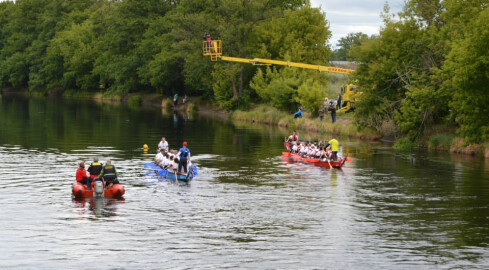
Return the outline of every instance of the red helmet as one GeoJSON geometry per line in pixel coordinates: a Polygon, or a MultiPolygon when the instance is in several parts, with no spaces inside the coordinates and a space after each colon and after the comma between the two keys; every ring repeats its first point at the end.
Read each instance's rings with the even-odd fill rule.
{"type": "Polygon", "coordinates": [[[183,146],[187,146],[187,142],[185,140],[183,143],[183,146]]]}

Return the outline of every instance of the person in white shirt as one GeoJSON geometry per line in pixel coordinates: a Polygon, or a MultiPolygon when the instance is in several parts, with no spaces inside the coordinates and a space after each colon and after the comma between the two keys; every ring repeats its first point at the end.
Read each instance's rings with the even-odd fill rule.
{"type": "Polygon", "coordinates": [[[297,145],[294,141],[292,148],[292,151],[295,153],[297,153],[298,149],[297,145]]]}
{"type": "Polygon", "coordinates": [[[168,152],[169,146],[168,142],[166,141],[165,137],[162,137],[162,138],[158,145],[158,149],[163,151],[164,152],[168,152]]]}
{"type": "Polygon", "coordinates": [[[300,153],[301,156],[305,157],[307,153],[308,150],[306,145],[303,143],[302,142],[300,153]]]}
{"type": "Polygon", "coordinates": [[[163,154],[161,153],[161,149],[160,151],[158,148],[157,153],[154,159],[154,163],[157,165],[159,165],[163,162],[164,158],[163,154]]]}
{"type": "Polygon", "coordinates": [[[167,165],[167,169],[170,170],[172,169],[174,161],[174,155],[169,155],[169,157],[167,161],[168,162],[167,165]]]}
{"type": "Polygon", "coordinates": [[[171,167],[174,173],[177,174],[178,170],[178,167],[179,161],[178,157],[174,157],[171,167]]]}

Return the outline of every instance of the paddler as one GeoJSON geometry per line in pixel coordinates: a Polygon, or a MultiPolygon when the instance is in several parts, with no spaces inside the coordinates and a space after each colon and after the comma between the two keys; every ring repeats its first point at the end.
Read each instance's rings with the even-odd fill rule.
{"type": "Polygon", "coordinates": [[[154,163],[160,167],[164,160],[164,155],[162,154],[162,150],[160,149],[158,149],[154,159],[154,163]]]}
{"type": "Polygon", "coordinates": [[[168,152],[169,148],[169,146],[168,142],[167,142],[165,137],[162,137],[161,140],[158,145],[158,149],[163,151],[164,152],[168,152]]]}
{"type": "Polygon", "coordinates": [[[333,161],[337,161],[337,154],[339,147],[339,142],[335,139],[334,138],[329,141],[328,140],[328,145],[325,147],[330,147],[332,152],[332,159],[333,161]]]}
{"type": "Polygon", "coordinates": [[[90,173],[90,178],[92,179],[97,178],[101,171],[103,167],[103,164],[99,162],[98,157],[94,157],[93,160],[93,161],[90,165],[87,171],[90,173]]]}
{"type": "Polygon", "coordinates": [[[105,182],[106,187],[108,187],[114,184],[119,184],[119,182],[117,178],[117,172],[115,167],[112,163],[110,159],[108,159],[100,174],[99,177],[103,179],[105,182]]]}
{"type": "Polygon", "coordinates": [[[187,162],[189,158],[190,160],[190,151],[187,147],[187,143],[185,140],[183,143],[183,147],[181,148],[180,149],[177,156],[179,157],[178,170],[178,172],[181,172],[182,166],[183,168],[185,173],[187,173],[187,162]]]}
{"type": "Polygon", "coordinates": [[[299,140],[299,138],[296,131],[293,131],[293,134],[288,137],[288,141],[291,142],[298,142],[299,140]]]}
{"type": "Polygon", "coordinates": [[[87,189],[91,189],[92,178],[88,177],[87,173],[85,169],[85,165],[84,161],[80,161],[79,166],[76,172],[76,181],[81,184],[85,184],[87,185],[87,189]]]}

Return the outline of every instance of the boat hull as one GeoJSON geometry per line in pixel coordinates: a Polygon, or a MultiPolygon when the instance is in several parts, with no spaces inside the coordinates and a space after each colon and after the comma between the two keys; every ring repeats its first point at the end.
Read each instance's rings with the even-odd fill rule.
{"type": "Polygon", "coordinates": [[[175,177],[175,173],[167,170],[167,172],[164,176],[164,178],[171,180],[186,181],[191,181],[193,178],[193,174],[191,170],[188,174],[176,174],[176,176],[175,177]]]}
{"type": "Polygon", "coordinates": [[[288,152],[282,152],[282,158],[298,162],[303,162],[308,163],[327,168],[339,168],[343,167],[347,157],[343,158],[344,159],[339,159],[336,161],[329,161],[331,162],[325,161],[320,161],[319,159],[307,158],[302,157],[294,153],[288,152]]]}
{"type": "Polygon", "coordinates": [[[185,182],[191,181],[197,174],[198,176],[198,170],[196,166],[194,164],[190,169],[189,167],[189,172],[186,174],[177,174],[175,177],[175,174],[173,170],[162,169],[161,167],[151,162],[144,164],[144,167],[150,170],[146,175],[148,176],[155,175],[162,178],[175,181],[175,180],[182,181],[187,181],[185,182]]]}
{"type": "MultiPolygon", "coordinates": [[[[87,186],[83,184],[75,183],[72,188],[72,195],[77,198],[89,198],[94,197],[94,188],[92,187],[91,189],[87,189],[87,186]]],[[[125,187],[119,184],[115,184],[105,189],[104,190],[103,196],[109,198],[121,198],[125,193],[125,187]]]]}

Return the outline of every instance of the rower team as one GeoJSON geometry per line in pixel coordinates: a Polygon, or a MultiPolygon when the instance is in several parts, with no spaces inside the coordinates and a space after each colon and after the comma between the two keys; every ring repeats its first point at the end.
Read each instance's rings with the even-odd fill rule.
{"type": "Polygon", "coordinates": [[[164,169],[171,170],[179,174],[187,174],[188,168],[192,168],[192,164],[190,158],[190,151],[187,147],[187,143],[185,140],[182,145],[178,152],[175,150],[170,150],[168,143],[164,136],[158,144],[157,154],[154,159],[154,163],[164,169]]]}
{"type": "Polygon", "coordinates": [[[305,158],[316,158],[322,161],[337,161],[338,159],[337,153],[339,146],[339,142],[335,139],[330,139],[325,146],[322,141],[316,143],[300,141],[299,136],[298,138],[297,134],[295,130],[292,135],[288,137],[289,146],[288,147],[289,151],[297,154],[305,158]]]}

